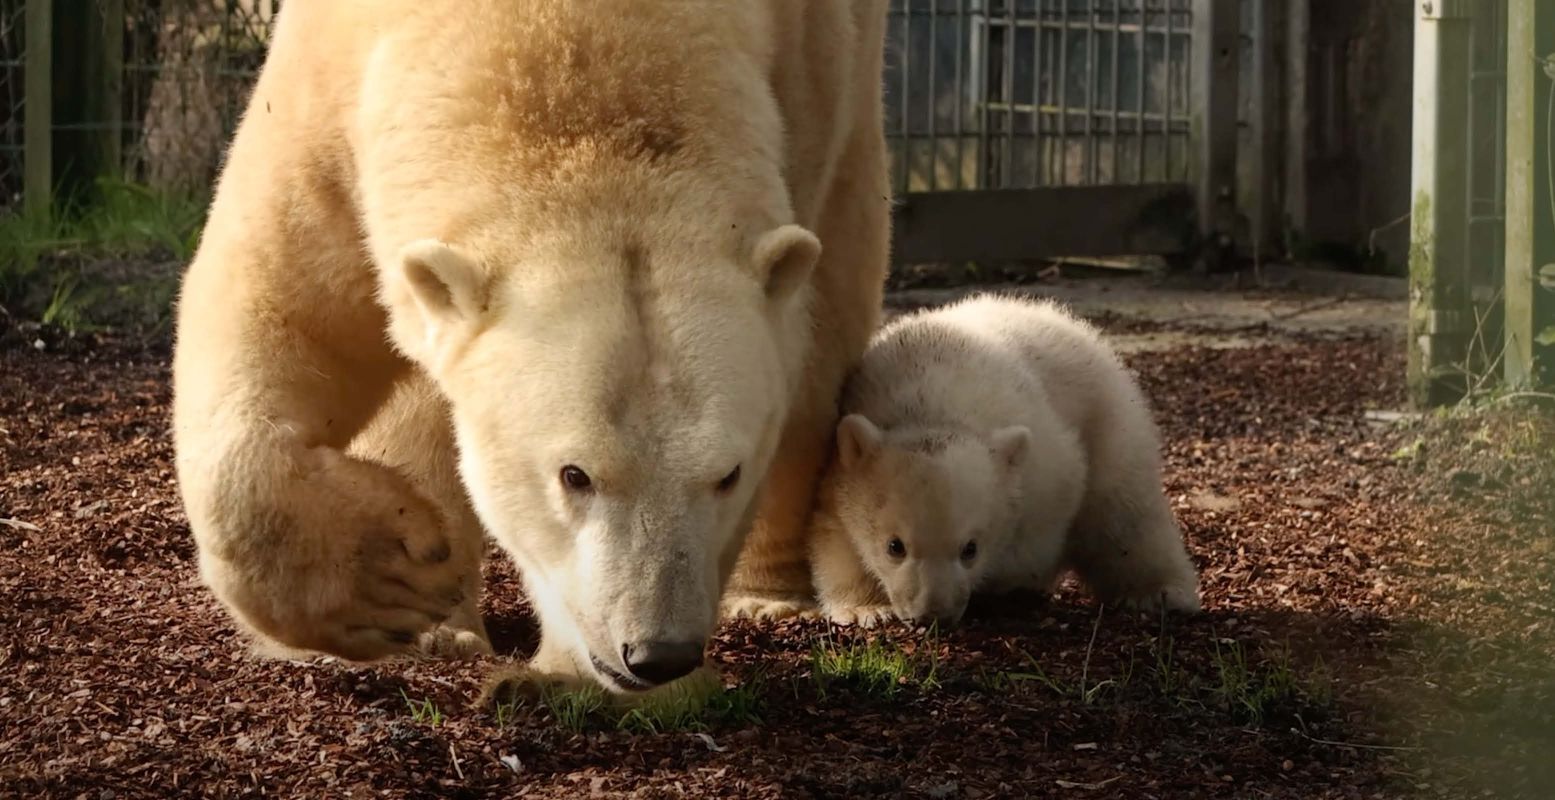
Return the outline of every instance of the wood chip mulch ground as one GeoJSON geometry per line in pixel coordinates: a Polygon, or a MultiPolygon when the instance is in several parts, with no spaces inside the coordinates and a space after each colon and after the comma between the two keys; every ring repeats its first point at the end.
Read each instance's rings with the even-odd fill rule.
{"type": "MultiPolygon", "coordinates": [[[[1551,415],[1506,404],[1491,412],[1398,423],[1367,413],[1402,407],[1402,345],[1371,337],[1292,339],[1242,350],[1180,349],[1130,357],[1155,404],[1168,442],[1168,487],[1203,575],[1207,612],[1194,620],[1133,618],[1098,608],[1081,591],[981,602],[963,628],[935,635],[898,629],[884,633],[925,671],[891,692],[817,683],[811,652],[850,637],[817,623],[727,624],[713,653],[730,684],[760,680],[758,719],[657,733],[563,729],[544,708],[523,707],[501,719],[473,703],[488,664],[413,663],[372,666],[254,661],[196,578],[193,546],[172,480],[167,349],[103,341],[50,342],[41,351],[14,337],[0,349],[0,797],[643,797],[1188,798],[1555,797],[1555,426],[1551,415]]],[[[501,650],[516,655],[534,640],[513,573],[499,558],[490,569],[487,614],[501,650]]]]}

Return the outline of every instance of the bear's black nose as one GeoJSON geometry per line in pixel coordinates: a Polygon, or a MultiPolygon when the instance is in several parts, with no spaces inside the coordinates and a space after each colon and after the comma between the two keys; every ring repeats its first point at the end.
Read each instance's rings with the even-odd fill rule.
{"type": "Polygon", "coordinates": [[[676,642],[670,641],[646,641],[622,645],[623,660],[631,675],[641,680],[655,685],[667,683],[690,673],[703,663],[704,643],[699,641],[676,642]]]}

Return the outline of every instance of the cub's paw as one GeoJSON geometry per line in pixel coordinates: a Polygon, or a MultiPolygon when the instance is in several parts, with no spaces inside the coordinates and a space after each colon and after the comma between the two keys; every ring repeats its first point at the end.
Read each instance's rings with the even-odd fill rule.
{"type": "Polygon", "coordinates": [[[834,624],[844,626],[855,625],[865,628],[874,628],[888,623],[895,619],[894,613],[889,605],[870,605],[866,606],[849,606],[827,607],[824,612],[826,618],[834,624]]]}
{"type": "Polygon", "coordinates": [[[723,616],[730,619],[774,620],[806,616],[815,612],[815,604],[810,598],[794,595],[779,596],[774,595],[742,594],[726,598],[721,605],[723,616]]]}
{"type": "Polygon", "coordinates": [[[417,651],[422,656],[435,659],[472,660],[492,656],[494,652],[492,646],[482,632],[470,628],[457,626],[451,623],[446,623],[419,635],[417,643],[417,651]]]}
{"type": "Polygon", "coordinates": [[[1196,583],[1168,585],[1154,592],[1144,593],[1118,598],[1114,604],[1125,610],[1152,613],[1158,613],[1165,611],[1191,615],[1203,610],[1196,583]]]}

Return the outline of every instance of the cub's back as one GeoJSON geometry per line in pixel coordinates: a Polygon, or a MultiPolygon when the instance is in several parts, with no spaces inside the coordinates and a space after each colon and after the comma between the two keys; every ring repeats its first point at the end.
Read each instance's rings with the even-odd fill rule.
{"type": "Polygon", "coordinates": [[[891,322],[874,336],[859,366],[846,385],[843,400],[843,413],[861,413],[884,428],[925,427],[963,427],[984,432],[998,427],[1025,423],[1047,403],[1041,376],[1030,368],[1020,350],[1011,346],[997,330],[946,307],[914,313],[891,322]]]}
{"type": "Polygon", "coordinates": [[[921,312],[896,320],[878,333],[845,395],[845,410],[862,412],[881,425],[962,423],[984,428],[1020,422],[1047,409],[1088,443],[1115,414],[1144,414],[1143,399],[1125,367],[1093,327],[1052,302],[982,294],[935,310],[921,312]]]}

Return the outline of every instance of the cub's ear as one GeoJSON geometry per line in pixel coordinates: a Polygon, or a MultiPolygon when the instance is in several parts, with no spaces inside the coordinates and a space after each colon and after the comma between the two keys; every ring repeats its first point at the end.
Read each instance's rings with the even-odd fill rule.
{"type": "Polygon", "coordinates": [[[473,320],[483,311],[486,301],[486,276],[474,260],[450,245],[435,239],[421,239],[407,244],[400,252],[401,268],[409,289],[427,322],[447,323],[473,320]]]}
{"type": "Polygon", "coordinates": [[[836,434],[838,463],[844,469],[850,469],[876,453],[882,445],[883,434],[869,419],[859,414],[852,414],[842,418],[837,427],[836,434]]]}
{"type": "Polygon", "coordinates": [[[1000,464],[1012,468],[1022,466],[1029,452],[1030,446],[1030,430],[1024,426],[1011,426],[993,431],[990,437],[990,446],[995,458],[1000,464]]]}
{"type": "Polygon", "coordinates": [[[775,301],[787,301],[808,279],[821,253],[821,244],[815,235],[799,225],[785,224],[765,233],[756,243],[753,256],[758,272],[765,282],[768,297],[775,301]]]}

